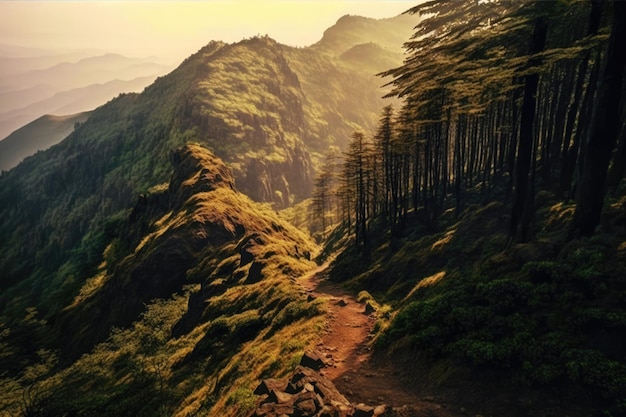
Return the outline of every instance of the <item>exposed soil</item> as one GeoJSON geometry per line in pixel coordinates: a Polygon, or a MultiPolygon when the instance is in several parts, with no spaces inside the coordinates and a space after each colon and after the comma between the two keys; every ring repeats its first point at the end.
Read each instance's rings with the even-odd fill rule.
{"type": "Polygon", "coordinates": [[[399,370],[392,364],[376,362],[372,358],[370,344],[372,337],[371,331],[376,320],[376,313],[366,314],[364,304],[359,303],[355,297],[327,279],[328,264],[324,264],[300,280],[301,284],[311,296],[327,298],[329,307],[326,331],[321,335],[317,350],[331,366],[322,369],[321,373],[332,381],[339,390],[354,404],[363,403],[370,405],[387,404],[397,410],[396,415],[411,416],[454,417],[464,415],[464,411],[458,407],[445,404],[434,398],[420,395],[402,383],[399,370]]]}

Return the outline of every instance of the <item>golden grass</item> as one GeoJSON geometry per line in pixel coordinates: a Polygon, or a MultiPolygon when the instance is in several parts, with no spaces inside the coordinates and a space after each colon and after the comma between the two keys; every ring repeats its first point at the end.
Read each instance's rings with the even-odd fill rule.
{"type": "Polygon", "coordinates": [[[87,279],[81,288],[78,295],[76,295],[72,303],[67,307],[65,309],[75,308],[86,300],[97,294],[99,290],[103,287],[110,277],[105,270],[103,270],[93,277],[87,279]]]}
{"type": "MultiPolygon", "coordinates": [[[[263,332],[254,340],[245,344],[222,371],[219,377],[234,375],[232,383],[220,394],[219,399],[210,411],[209,416],[237,417],[245,414],[248,410],[243,408],[233,400],[233,395],[244,387],[252,391],[264,377],[283,377],[293,370],[299,361],[304,351],[314,346],[323,327],[325,320],[322,315],[312,318],[302,319],[283,328],[268,339],[264,339],[268,332],[263,332]]],[[[184,414],[175,414],[180,417],[184,414]]]]}
{"type": "MultiPolygon", "coordinates": [[[[314,346],[324,325],[325,300],[306,302],[304,291],[295,280],[317,266],[310,259],[319,249],[304,232],[285,222],[268,206],[255,203],[228,187],[219,187],[210,191],[193,194],[179,209],[155,217],[148,232],[122,261],[130,265],[138,265],[151,257],[145,255],[171,244],[172,239],[184,241],[186,237],[205,238],[206,242],[193,253],[197,262],[185,273],[197,284],[184,286],[183,295],[174,295],[169,300],[155,300],[147,305],[143,315],[127,329],[113,329],[108,339],[66,368],[43,380],[54,390],[73,389],[88,401],[115,401],[112,392],[123,392],[127,395],[141,396],[143,391],[158,393],[161,379],[168,394],[162,405],[158,394],[151,395],[140,408],[167,407],[173,416],[202,415],[227,417],[244,415],[253,402],[252,391],[262,378],[284,376],[296,367],[304,351],[314,346]],[[225,288],[204,300],[202,315],[193,319],[195,327],[176,338],[172,338],[172,329],[186,315],[190,295],[219,282],[225,288]],[[255,260],[263,264],[261,280],[248,283],[247,272],[253,262],[240,266],[240,248],[244,244],[255,260]]],[[[98,296],[108,280],[117,278],[111,263],[103,263],[99,272],[84,284],[71,307],[98,296]]],[[[213,162],[214,157],[197,146],[192,146],[185,154],[195,165],[180,187],[193,187],[208,168],[204,164],[213,162]]],[[[218,172],[222,167],[214,167],[212,172],[218,172]]]]}
{"type": "Polygon", "coordinates": [[[440,251],[444,248],[446,244],[450,243],[456,232],[456,229],[451,229],[453,230],[448,230],[443,236],[443,237],[434,243],[432,244],[431,249],[433,251],[440,251]]]}
{"type": "Polygon", "coordinates": [[[140,242],[135,249],[133,253],[137,253],[148,244],[148,242],[152,241],[164,235],[167,231],[176,227],[184,223],[185,221],[185,212],[180,212],[172,217],[173,213],[169,212],[160,219],[154,223],[156,230],[146,235],[140,242]]]}
{"type": "Polygon", "coordinates": [[[413,297],[420,288],[424,288],[432,286],[436,284],[442,280],[446,275],[446,271],[440,271],[436,273],[419,281],[411,291],[406,295],[402,301],[405,302],[413,297]]]}

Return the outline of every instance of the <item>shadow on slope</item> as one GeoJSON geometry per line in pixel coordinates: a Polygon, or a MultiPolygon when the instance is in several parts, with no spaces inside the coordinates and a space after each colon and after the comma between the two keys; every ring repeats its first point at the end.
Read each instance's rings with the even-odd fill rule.
{"type": "Polygon", "coordinates": [[[378,360],[394,362],[403,378],[422,395],[440,396],[481,414],[520,416],[555,416],[620,415],[624,413],[626,385],[626,280],[624,274],[626,267],[626,198],[615,199],[607,206],[602,229],[591,239],[567,241],[567,232],[574,206],[556,202],[549,193],[541,192],[537,198],[536,239],[531,243],[514,245],[506,250],[508,211],[500,202],[469,209],[458,219],[445,215],[438,233],[426,232],[413,218],[414,230],[407,230],[407,237],[389,242],[389,236],[380,230],[371,234],[381,237],[369,261],[364,262],[350,248],[336,259],[331,276],[356,289],[368,289],[378,299],[392,305],[394,312],[389,320],[379,319],[376,347],[378,360]]]}
{"type": "MultiPolygon", "coordinates": [[[[296,366],[303,352],[317,336],[322,326],[323,302],[309,302],[294,280],[316,265],[309,259],[316,247],[302,232],[280,220],[276,215],[233,189],[233,176],[223,163],[211,153],[198,145],[187,145],[174,153],[171,159],[175,169],[170,182],[141,197],[134,209],[118,222],[97,273],[85,283],[75,298],[50,325],[55,333],[60,356],[48,352],[58,363],[41,359],[26,369],[13,371],[12,378],[2,377],[9,388],[0,401],[1,408],[14,415],[25,397],[30,408],[52,415],[148,416],[161,415],[190,415],[236,416],[244,414],[255,402],[252,390],[261,378],[283,376],[296,366]]],[[[22,357],[24,349],[9,336],[1,361],[8,363],[22,357]]]]}

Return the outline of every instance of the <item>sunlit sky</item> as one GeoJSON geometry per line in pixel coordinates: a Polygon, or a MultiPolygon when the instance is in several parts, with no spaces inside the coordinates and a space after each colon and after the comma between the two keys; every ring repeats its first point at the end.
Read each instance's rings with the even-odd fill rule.
{"type": "Polygon", "coordinates": [[[316,42],[321,38],[324,30],[336,22],[341,15],[350,14],[378,18],[393,17],[415,5],[415,0],[371,0],[367,1],[347,0],[271,0],[135,1],[14,1],[0,0],[0,44],[5,44],[62,51],[82,49],[94,49],[104,52],[114,52],[138,57],[157,56],[178,59],[188,56],[211,40],[234,42],[247,37],[266,34],[282,43],[294,46],[305,46],[316,42]]]}

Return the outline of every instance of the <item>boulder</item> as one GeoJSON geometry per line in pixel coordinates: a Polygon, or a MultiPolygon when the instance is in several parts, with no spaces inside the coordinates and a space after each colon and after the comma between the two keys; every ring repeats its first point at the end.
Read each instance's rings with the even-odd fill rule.
{"type": "Polygon", "coordinates": [[[303,356],[300,362],[300,365],[317,371],[326,366],[326,364],[322,358],[317,353],[313,352],[306,352],[303,356]]]}
{"type": "Polygon", "coordinates": [[[353,417],[373,417],[374,415],[374,408],[361,403],[361,404],[356,405],[354,410],[353,417]]]}
{"type": "Polygon", "coordinates": [[[284,391],[287,385],[286,380],[272,379],[265,379],[260,383],[254,391],[254,394],[259,395],[269,395],[273,391],[277,390],[280,391],[284,391]]]}
{"type": "MultiPolygon", "coordinates": [[[[310,367],[299,365],[287,380],[268,379],[263,381],[255,390],[255,394],[263,396],[258,400],[256,408],[249,413],[247,417],[381,417],[394,414],[391,408],[385,405],[374,407],[364,404],[352,405],[337,389],[332,382],[310,367]]],[[[317,355],[311,352],[304,356],[310,358],[304,361],[319,359],[317,355]]]]}
{"type": "Polygon", "coordinates": [[[293,404],[294,400],[294,395],[284,392],[280,390],[272,390],[268,397],[264,402],[268,403],[287,404],[293,404]]]}

